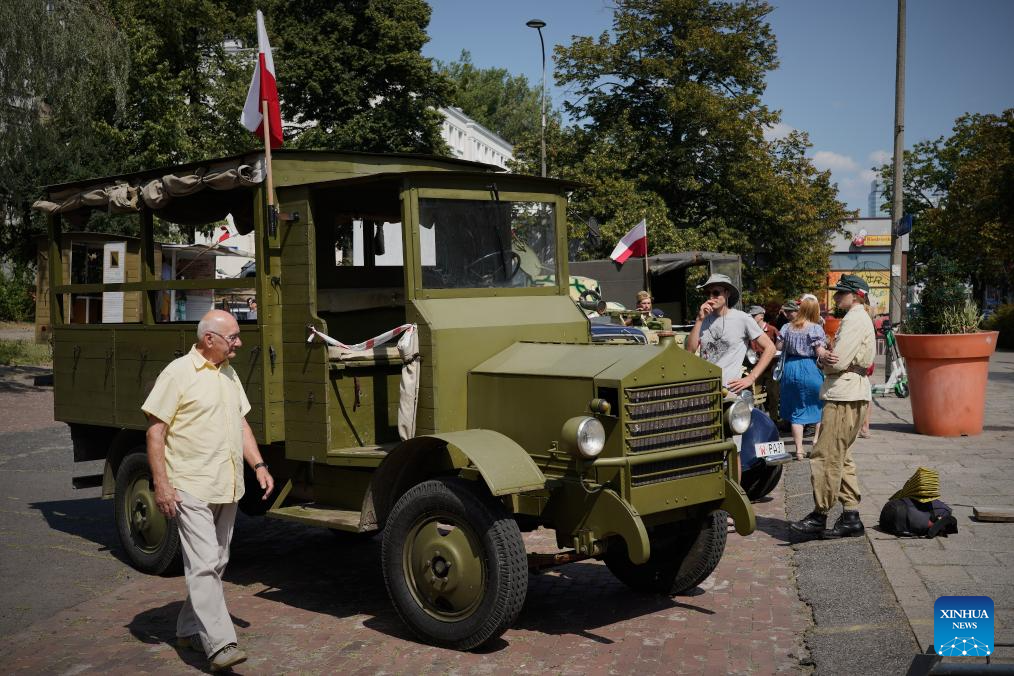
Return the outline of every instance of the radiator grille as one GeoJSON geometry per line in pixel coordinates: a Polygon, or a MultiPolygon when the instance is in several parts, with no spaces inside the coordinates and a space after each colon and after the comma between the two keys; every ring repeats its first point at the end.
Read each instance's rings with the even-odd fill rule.
{"type": "Polygon", "coordinates": [[[687,457],[636,465],[631,468],[631,486],[636,487],[678,479],[721,472],[724,453],[716,452],[687,457]]]}
{"type": "Polygon", "coordinates": [[[684,384],[634,388],[624,390],[626,419],[625,428],[625,439],[628,452],[634,454],[675,449],[692,445],[716,442],[722,440],[721,396],[718,379],[684,384]]]}

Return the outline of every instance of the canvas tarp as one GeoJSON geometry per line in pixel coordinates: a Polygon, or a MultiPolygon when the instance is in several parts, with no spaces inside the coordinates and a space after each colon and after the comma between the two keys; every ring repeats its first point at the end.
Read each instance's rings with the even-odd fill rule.
{"type": "Polygon", "coordinates": [[[185,173],[173,173],[137,181],[117,180],[108,183],[81,188],[77,186],[50,192],[48,198],[35,201],[33,208],[48,214],[71,215],[75,212],[101,208],[111,213],[137,213],[144,207],[154,211],[161,219],[185,225],[196,225],[220,220],[232,212],[238,231],[243,234],[252,230],[253,207],[247,191],[236,189],[253,187],[263,182],[264,172],[262,159],[248,165],[237,161],[211,164],[185,173]]]}

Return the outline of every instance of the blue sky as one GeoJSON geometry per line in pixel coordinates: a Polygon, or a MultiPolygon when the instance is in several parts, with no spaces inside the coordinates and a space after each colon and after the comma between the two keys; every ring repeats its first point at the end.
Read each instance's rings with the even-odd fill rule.
{"type": "MultiPolygon", "coordinates": [[[[777,39],[780,67],[769,75],[765,104],[782,111],[783,125],[809,132],[813,147],[810,153],[818,167],[832,170],[843,200],[866,217],[871,167],[890,160],[893,144],[893,128],[897,2],[889,0],[769,0],[775,9],[768,17],[777,39]]],[[[905,142],[909,149],[915,142],[948,134],[956,118],[964,112],[997,113],[1014,105],[1014,0],[908,0],[905,142]]],[[[556,103],[569,95],[552,84],[552,45],[569,43],[571,35],[597,35],[611,26],[612,13],[609,0],[517,0],[507,3],[484,0],[429,0],[433,9],[425,55],[445,61],[455,60],[464,48],[479,67],[506,67],[511,73],[525,74],[534,85],[541,81],[541,55],[537,32],[524,26],[527,19],[540,18],[548,24],[543,30],[547,45],[550,93],[556,103]]]]}

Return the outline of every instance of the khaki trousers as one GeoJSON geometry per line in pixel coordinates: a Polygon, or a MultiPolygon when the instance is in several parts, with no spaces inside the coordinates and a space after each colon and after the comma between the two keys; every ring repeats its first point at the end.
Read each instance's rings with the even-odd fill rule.
{"type": "Polygon", "coordinates": [[[822,415],[820,436],[811,453],[811,480],[816,511],[826,515],[836,500],[841,502],[845,510],[857,510],[861,498],[856,475],[856,469],[851,450],[862,426],[870,401],[825,401],[822,415]]]}
{"type": "Polygon", "coordinates": [[[225,602],[222,578],[229,559],[229,550],[238,504],[208,504],[183,491],[176,490],[183,502],[177,504],[177,520],[181,542],[188,596],[178,616],[176,634],[180,637],[198,635],[207,655],[211,656],[230,643],[237,643],[235,629],[225,602]]]}

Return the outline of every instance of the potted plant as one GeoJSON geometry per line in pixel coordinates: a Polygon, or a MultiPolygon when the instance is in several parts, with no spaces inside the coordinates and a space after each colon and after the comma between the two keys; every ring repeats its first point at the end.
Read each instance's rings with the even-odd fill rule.
{"type": "Polygon", "coordinates": [[[831,314],[825,318],[823,326],[825,332],[829,339],[832,346],[842,320],[847,312],[836,306],[835,307],[831,314]]]}
{"type": "Polygon", "coordinates": [[[915,429],[918,433],[936,436],[978,435],[982,432],[989,359],[996,347],[998,331],[980,331],[982,317],[975,303],[968,298],[968,293],[955,264],[938,254],[927,264],[925,285],[922,292],[920,305],[903,324],[901,332],[896,333],[898,347],[906,362],[915,429]]]}

